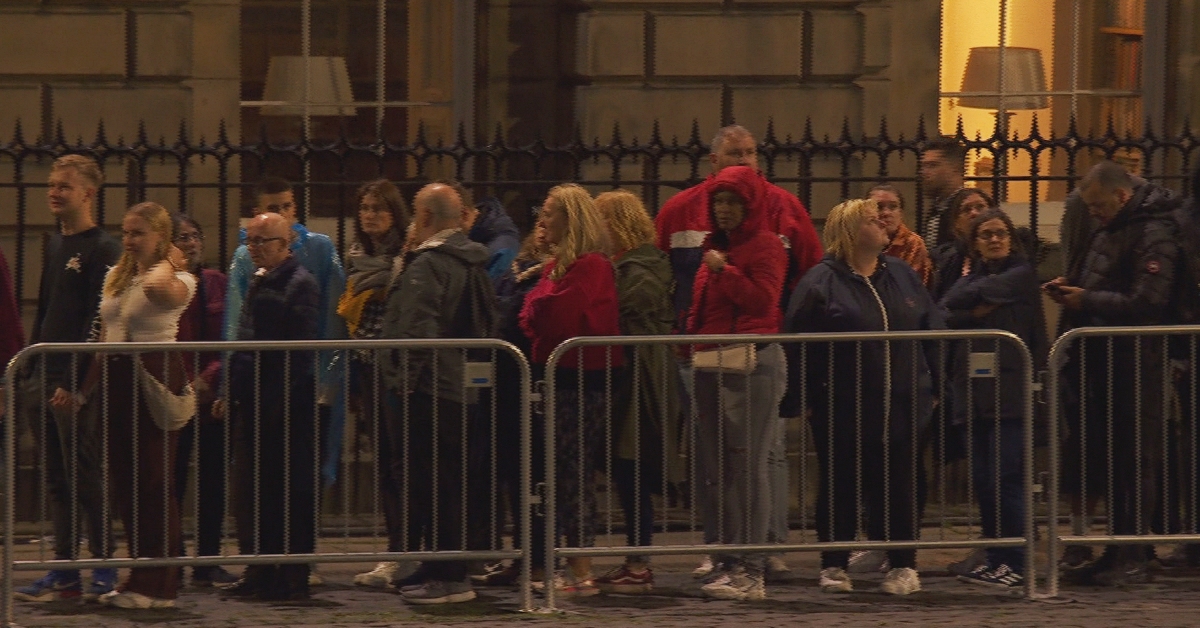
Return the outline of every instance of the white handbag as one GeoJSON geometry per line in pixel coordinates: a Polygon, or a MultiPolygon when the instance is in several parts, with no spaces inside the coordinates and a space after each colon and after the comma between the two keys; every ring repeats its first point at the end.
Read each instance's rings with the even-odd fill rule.
{"type": "Polygon", "coordinates": [[[181,429],[197,414],[198,408],[195,390],[190,382],[185,384],[180,394],[175,394],[162,382],[157,379],[145,368],[140,359],[135,358],[135,371],[141,393],[156,425],[164,431],[175,431],[181,429]]]}
{"type": "Polygon", "coordinates": [[[726,374],[747,375],[754,371],[757,365],[756,345],[751,342],[731,345],[725,345],[717,348],[697,351],[693,354],[692,365],[698,371],[726,374]]]}

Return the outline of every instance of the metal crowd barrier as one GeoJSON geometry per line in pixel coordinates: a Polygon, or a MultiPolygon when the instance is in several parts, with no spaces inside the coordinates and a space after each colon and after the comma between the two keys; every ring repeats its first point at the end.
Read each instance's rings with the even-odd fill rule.
{"type": "MultiPolygon", "coordinates": [[[[4,438],[4,558],[0,613],[7,625],[13,621],[14,571],[57,569],[302,564],[391,561],[475,561],[523,558],[520,582],[522,609],[532,609],[529,559],[531,472],[530,368],[523,354],[510,343],[494,339],[466,340],[418,340],[40,344],[23,349],[7,366],[7,422],[4,438]],[[161,481],[162,496],[137,492],[160,487],[143,487],[137,473],[156,451],[138,452],[136,436],[131,443],[110,442],[110,436],[144,426],[141,385],[115,389],[122,356],[162,356],[163,365],[179,354],[199,372],[202,352],[225,357],[221,388],[226,398],[239,395],[245,404],[229,409],[222,426],[226,464],[249,451],[239,462],[253,469],[252,530],[243,525],[240,533],[252,535],[252,552],[227,553],[235,471],[228,471],[220,494],[227,507],[221,524],[219,555],[143,556],[129,555],[128,547],[138,546],[137,531],[148,526],[135,510],[143,497],[172,502],[172,481],[161,481]],[[68,439],[60,443],[70,454],[62,471],[71,511],[70,537],[80,539],[81,497],[94,500],[101,538],[89,540],[103,557],[81,558],[77,542],[73,560],[56,560],[43,542],[35,559],[18,558],[14,553],[18,529],[15,515],[20,489],[16,478],[19,427],[32,429],[37,448],[38,494],[37,539],[47,540],[48,513],[46,476],[48,430],[60,431],[47,406],[45,359],[60,356],[70,363],[72,389],[79,390],[87,376],[79,361],[96,357],[95,393],[83,407],[63,414],[68,439]],[[328,419],[321,404],[347,407],[367,422],[370,438],[381,442],[392,429],[402,449],[389,455],[402,480],[392,482],[399,495],[399,540],[381,536],[379,479],[390,470],[380,468],[380,442],[372,465],[374,504],[371,520],[352,529],[349,496],[343,496],[342,551],[328,551],[339,539],[321,535],[321,500],[305,491],[321,491],[322,439],[328,419]],[[373,358],[392,359],[406,376],[410,359],[420,352],[435,384],[440,366],[460,353],[465,363],[462,393],[466,402],[447,422],[443,438],[462,438],[458,445],[439,443],[439,430],[431,430],[432,446],[418,442],[414,430],[439,418],[436,406],[429,417],[410,415],[413,389],[384,399],[374,393],[387,387],[373,358]],[[114,541],[113,491],[123,488],[110,484],[115,462],[132,470],[134,520],[140,521],[121,550],[114,541]],[[441,544],[467,549],[439,550],[432,546],[441,506],[459,501],[456,537],[441,544]],[[281,402],[259,388],[282,380],[283,443],[273,443],[261,424],[281,402]],[[525,540],[520,549],[504,549],[505,528],[497,501],[502,489],[515,493],[512,531],[525,540]],[[294,381],[291,370],[318,352],[338,356],[332,365],[317,364],[308,381],[294,381]],[[283,551],[262,552],[263,529],[274,518],[283,520],[283,551]],[[279,495],[261,485],[272,471],[266,462],[282,455],[279,495]],[[232,381],[232,360],[253,360],[253,381],[232,381]],[[32,386],[44,392],[40,402],[21,391],[22,373],[32,373],[32,386]],[[439,486],[438,465],[457,474],[462,476],[458,486],[439,486]],[[312,527],[312,552],[287,551],[312,527]],[[113,446],[133,447],[130,462],[112,459],[113,446]],[[133,416],[110,416],[109,407],[131,406],[133,416]],[[439,460],[439,450],[461,450],[459,460],[439,460]],[[408,508],[421,490],[430,509],[408,508]],[[312,508],[312,522],[289,511],[292,507],[312,508]],[[283,509],[279,513],[260,512],[269,498],[283,509]],[[310,434],[314,442],[287,441],[292,434],[310,434]],[[347,376],[346,363],[357,359],[361,368],[347,376]],[[100,499],[79,490],[85,485],[102,493],[100,499]],[[506,412],[504,426],[497,419],[499,410],[506,412]],[[285,351],[287,360],[269,360],[285,351]],[[366,399],[349,407],[350,398],[366,399]],[[453,491],[447,502],[438,496],[453,491]],[[425,518],[413,523],[409,514],[425,518]]],[[[173,547],[167,509],[163,509],[161,548],[173,547]]],[[[172,437],[160,438],[166,458],[172,437]]],[[[343,460],[341,472],[350,473],[349,460],[343,460]]]]}
{"type": "Polygon", "coordinates": [[[1060,336],[1053,345],[1049,358],[1048,395],[1059,402],[1050,404],[1050,429],[1063,437],[1052,439],[1049,494],[1050,520],[1057,523],[1060,499],[1072,498],[1072,526],[1067,532],[1055,527],[1049,536],[1050,565],[1047,585],[1050,596],[1058,594],[1061,574],[1058,559],[1060,545],[1108,545],[1122,548],[1172,542],[1200,544],[1200,425],[1197,410],[1197,342],[1200,326],[1079,327],[1060,336]],[[1093,533],[1092,516],[1083,507],[1089,495],[1094,502],[1104,501],[1105,532],[1093,533]]]}
{"type": "MultiPolygon", "coordinates": [[[[1032,597],[1035,583],[1034,522],[1034,405],[1033,364],[1030,352],[1016,335],[998,330],[747,335],[577,337],[557,346],[547,362],[544,386],[546,488],[543,498],[545,514],[545,569],[548,584],[558,558],[706,554],[762,554],[801,551],[887,550],[1025,547],[1026,555],[1024,593],[1032,597]],[[833,420],[854,421],[857,437],[863,434],[862,400],[907,382],[834,381],[834,361],[863,367],[863,348],[885,343],[885,357],[909,344],[914,370],[920,353],[936,355],[930,362],[955,364],[955,368],[970,369],[969,378],[1005,378],[1021,391],[1017,420],[1021,426],[1021,474],[1025,506],[1019,534],[1000,538],[981,538],[973,505],[967,507],[968,531],[950,539],[944,524],[963,520],[962,504],[946,504],[946,491],[941,490],[942,503],[933,504],[922,477],[928,461],[925,441],[945,442],[948,409],[941,403],[925,427],[913,420],[911,439],[901,434],[896,441],[911,447],[901,452],[889,451],[891,439],[883,439],[883,455],[885,485],[891,483],[889,456],[910,455],[906,479],[914,494],[905,497],[918,503],[928,496],[924,519],[918,514],[913,538],[892,539],[886,521],[872,540],[866,539],[860,522],[872,513],[864,511],[864,452],[860,444],[855,451],[834,451],[833,420]],[[855,539],[814,540],[808,531],[816,518],[810,515],[809,479],[802,461],[799,486],[768,499],[786,507],[793,495],[799,494],[801,530],[790,530],[800,541],[783,537],[787,530],[764,543],[728,543],[726,505],[733,516],[739,505],[728,500],[729,492],[742,490],[746,502],[740,506],[744,519],[732,521],[750,531],[764,515],[751,502],[752,473],[767,485],[773,485],[750,455],[772,448],[756,440],[775,438],[766,430],[751,434],[750,403],[746,402],[745,467],[730,467],[738,448],[727,452],[724,440],[732,434],[723,423],[739,417],[725,414],[725,405],[732,397],[735,405],[753,396],[744,386],[745,376],[714,373],[686,375],[696,380],[683,391],[670,389],[668,370],[688,365],[687,360],[652,358],[641,350],[652,347],[683,349],[696,345],[727,345],[756,342],[760,352],[772,342],[791,347],[787,368],[800,370],[799,381],[809,382],[810,361],[817,365],[816,349],[828,348],[828,390],[823,393],[798,386],[799,406],[813,408],[813,395],[828,394],[829,406],[836,406],[835,391],[847,386],[859,403],[855,408],[830,407],[828,449],[828,461],[843,455],[854,456],[855,495],[829,494],[829,500],[853,500],[855,539]],[[651,391],[662,397],[679,394],[687,424],[677,445],[688,466],[686,479],[691,503],[682,517],[666,508],[670,484],[667,469],[673,464],[666,445],[649,460],[636,445],[634,498],[627,496],[624,517],[613,509],[614,459],[618,450],[629,444],[614,427],[623,420],[613,404],[624,393],[624,403],[638,404],[638,396],[651,391]],[[717,455],[716,504],[698,507],[704,489],[697,463],[698,446],[717,455]],[[662,492],[652,528],[658,539],[644,543],[644,491],[662,492]],[[603,351],[606,366],[613,367],[624,360],[624,369],[599,369],[589,378],[576,375],[584,366],[584,348],[603,351]],[[996,357],[1004,346],[1020,362],[1020,373],[1001,373],[996,357]],[[745,469],[746,486],[744,490],[724,478],[725,471],[735,468],[745,469]],[[639,485],[642,468],[659,470],[653,488],[639,485]],[[607,477],[608,490],[596,493],[593,484],[596,471],[607,477]],[[633,527],[637,541],[632,543],[619,533],[622,527],[633,527]],[[659,541],[683,529],[684,542],[659,541]],[[657,377],[639,360],[656,360],[657,377]],[[560,408],[574,408],[572,416],[558,416],[560,408]],[[572,512],[560,504],[565,498],[577,512],[572,512]],[[657,380],[647,390],[644,377],[657,380]],[[589,502],[589,491],[603,504],[589,502]],[[713,418],[714,405],[722,415],[713,418]],[[939,513],[929,522],[930,511],[939,513]],[[710,416],[699,424],[702,413],[710,416]],[[566,516],[568,525],[558,523],[566,516]],[[559,398],[569,394],[565,404],[559,398]]],[[[886,405],[884,424],[903,413],[920,417],[924,410],[886,405]]],[[[1002,395],[997,384],[991,397],[982,403],[994,404],[998,431],[1002,395]]],[[[831,494],[837,480],[829,469],[816,476],[817,483],[826,482],[831,494]]],[[[999,440],[993,450],[995,489],[999,493],[999,440]]],[[[545,602],[549,610],[555,607],[555,587],[547,585],[545,602]]],[[[942,380],[934,391],[944,402],[951,384],[942,380]]],[[[890,522],[892,504],[885,487],[882,508],[890,522]]],[[[971,429],[983,429],[970,415],[966,423],[966,438],[971,439],[971,429]]],[[[633,430],[635,446],[644,432],[640,425],[633,430]]],[[[834,527],[833,512],[820,514],[834,527]]],[[[997,507],[994,529],[1001,530],[997,507]]],[[[934,444],[934,450],[945,452],[945,444],[934,444]]],[[[965,452],[970,462],[972,446],[965,452]]],[[[968,488],[968,503],[974,503],[968,488]]],[[[752,533],[761,540],[761,530],[752,533]]]]}

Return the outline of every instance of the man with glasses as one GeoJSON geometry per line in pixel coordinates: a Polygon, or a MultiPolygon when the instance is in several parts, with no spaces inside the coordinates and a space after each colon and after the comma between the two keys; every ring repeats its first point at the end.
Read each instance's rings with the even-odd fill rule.
{"type": "MultiPolygon", "coordinates": [[[[1107,500],[1111,532],[1117,535],[1143,535],[1151,532],[1158,494],[1157,471],[1162,469],[1165,412],[1162,382],[1170,376],[1165,366],[1164,341],[1160,337],[1083,338],[1075,344],[1064,377],[1068,394],[1065,413],[1068,437],[1064,445],[1063,493],[1071,495],[1076,509],[1099,498],[1107,500]]],[[[1180,263],[1185,262],[1173,213],[1180,204],[1170,191],[1150,182],[1137,183],[1120,165],[1106,160],[1093,167],[1079,184],[1079,196],[1099,225],[1081,262],[1068,276],[1056,278],[1043,286],[1047,295],[1063,307],[1064,328],[1111,326],[1150,326],[1171,324],[1178,306],[1180,263]]],[[[1065,581],[1083,584],[1118,586],[1149,581],[1147,545],[1109,545],[1101,558],[1064,574],[1065,581]]]]}
{"type": "MultiPolygon", "coordinates": [[[[315,402],[314,355],[311,351],[237,351],[230,359],[228,408],[224,399],[214,401],[212,412],[216,418],[231,416],[234,452],[233,478],[237,485],[235,509],[240,554],[307,554],[315,550],[316,495],[315,468],[316,430],[312,416],[315,402]]],[[[266,211],[252,219],[246,231],[245,245],[256,268],[232,340],[255,341],[309,340],[317,339],[320,288],[312,275],[299,264],[291,245],[296,236],[285,216],[266,211]]],[[[277,601],[303,600],[309,597],[309,565],[303,564],[246,566],[241,579],[224,590],[227,595],[277,601]]]]}
{"type": "MultiPolygon", "coordinates": [[[[337,303],[345,288],[345,275],[336,249],[329,236],[310,231],[298,221],[296,205],[291,183],[279,177],[267,177],[256,186],[254,192],[256,202],[253,212],[257,216],[268,212],[278,214],[287,222],[294,236],[289,245],[291,253],[317,282],[320,290],[317,317],[317,339],[343,339],[347,336],[343,319],[337,313],[337,303]]],[[[322,390],[327,392],[319,400],[321,427],[322,477],[330,485],[336,477],[344,420],[344,407],[340,402],[340,368],[335,368],[335,352],[325,351],[319,354],[317,365],[322,390]]],[[[225,319],[225,337],[230,340],[236,335],[245,297],[257,268],[244,242],[236,250],[230,267],[225,319]]],[[[313,569],[310,583],[317,586],[323,582],[313,569]]]]}

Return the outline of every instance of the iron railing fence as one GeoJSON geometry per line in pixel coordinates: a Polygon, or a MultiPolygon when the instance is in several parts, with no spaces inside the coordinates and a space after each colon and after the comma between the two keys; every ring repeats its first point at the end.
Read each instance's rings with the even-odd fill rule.
{"type": "MultiPolygon", "coordinates": [[[[1063,570],[1056,558],[1059,546],[1112,546],[1118,551],[1113,564],[1129,569],[1133,577],[1149,577],[1145,571],[1134,572],[1132,565],[1145,562],[1146,550],[1154,544],[1179,543],[1181,548],[1200,542],[1200,420],[1197,391],[1200,384],[1197,367],[1200,325],[1170,326],[1084,327],[1070,330],[1056,340],[1049,355],[1048,393],[1050,400],[1050,431],[1062,436],[1051,440],[1048,505],[1050,521],[1057,522],[1059,508],[1069,505],[1072,523],[1068,530],[1054,524],[1048,536],[1049,569],[1047,588],[1051,596],[1057,595],[1063,570]],[[1104,503],[1104,519],[1097,518],[1087,504],[1104,503]],[[1142,554],[1131,559],[1129,552],[1142,554]]],[[[1080,571],[1070,575],[1078,581],[1080,571]]]]}
{"type": "MultiPolygon", "coordinates": [[[[143,126],[132,140],[111,137],[101,122],[93,139],[66,138],[60,126],[54,137],[29,139],[19,123],[8,141],[0,142],[0,195],[10,191],[14,217],[16,286],[19,298],[33,298],[25,279],[26,249],[32,229],[51,220],[29,218],[44,205],[37,192],[46,187],[40,170],[62,154],[79,153],[96,157],[110,178],[98,200],[98,217],[102,225],[114,221],[124,207],[112,208],[106,192],[123,189],[128,203],[144,200],[149,192],[170,191],[177,197],[172,210],[196,211],[193,193],[206,190],[216,194],[210,209],[218,226],[219,260],[226,261],[243,205],[238,194],[265,174],[281,174],[297,181],[300,216],[353,217],[355,189],[364,181],[387,176],[409,191],[422,181],[454,176],[482,195],[500,196],[519,224],[529,226],[533,207],[555,183],[574,181],[598,188],[624,186],[640,192],[654,212],[671,191],[698,183],[709,171],[707,133],[694,121],[688,138],[663,137],[656,122],[649,138],[629,137],[616,125],[608,138],[577,136],[567,143],[516,143],[498,129],[492,137],[471,139],[462,128],[453,140],[430,138],[422,127],[411,143],[397,143],[384,138],[362,143],[348,136],[274,141],[264,128],[259,137],[233,139],[223,123],[214,140],[193,137],[184,123],[175,138],[150,139],[143,126]],[[112,172],[120,167],[124,172],[123,181],[112,172]]],[[[760,165],[771,181],[794,188],[799,198],[819,216],[824,209],[812,206],[815,196],[847,198],[880,181],[915,185],[911,204],[919,221],[926,209],[918,174],[918,156],[936,132],[920,120],[912,137],[893,133],[886,118],[875,131],[855,135],[848,119],[837,134],[815,132],[810,119],[800,137],[778,135],[771,122],[760,136],[760,165]]],[[[1113,131],[1086,134],[1071,124],[1065,133],[1044,135],[1036,120],[1024,138],[995,131],[991,137],[968,137],[960,126],[955,136],[970,150],[1008,167],[994,169],[989,176],[967,176],[967,180],[990,184],[995,191],[1018,183],[1036,191],[1042,183],[1057,182],[1071,188],[1094,158],[1120,156],[1135,161],[1144,175],[1178,190],[1200,158],[1200,135],[1188,126],[1170,137],[1146,129],[1141,136],[1122,136],[1113,131]],[[1026,172],[1012,169],[1018,155],[1030,164],[1026,172]]],[[[354,236],[340,219],[333,238],[342,252],[354,236]]],[[[1029,224],[1037,236],[1040,192],[1031,194],[1029,224]]]]}
{"type": "MultiPolygon", "coordinates": [[[[1034,360],[1018,336],[1001,330],[941,331],[575,337],[555,347],[545,366],[545,521],[545,570],[549,573],[558,557],[587,560],[599,556],[706,555],[747,565],[760,563],[764,555],[798,551],[902,550],[966,548],[1024,548],[1026,596],[1033,596],[1035,583],[1034,448],[1041,426],[1034,423],[1034,360]],[[951,399],[949,376],[936,386],[920,375],[925,369],[970,372],[957,415],[965,415],[967,471],[975,493],[965,528],[950,531],[946,494],[925,490],[926,454],[947,431],[945,406],[931,401],[951,399]],[[651,539],[651,529],[667,530],[662,512],[650,513],[649,493],[667,493],[671,445],[653,446],[654,439],[668,440],[668,421],[645,411],[638,394],[659,399],[679,394],[682,415],[677,450],[690,452],[682,470],[692,494],[687,530],[651,539]],[[771,468],[780,419],[779,402],[785,388],[793,388],[811,426],[818,462],[815,492],[802,472],[798,486],[778,485],[771,468]],[[727,346],[713,369],[671,359],[667,349],[692,349],[727,346]],[[797,495],[802,522],[813,509],[815,530],[793,530],[776,516],[797,495]],[[595,487],[596,470],[616,483],[622,514],[611,505],[602,509],[595,487]],[[864,374],[864,362],[882,356],[886,365],[872,365],[884,376],[867,381],[847,376],[847,367],[864,374]],[[619,458],[636,470],[621,488],[619,458]],[[737,358],[753,342],[756,358],[737,358]],[[624,515],[624,535],[615,524],[624,515]],[[676,369],[682,382],[669,383],[676,369]],[[871,405],[867,397],[887,400],[871,405]]],[[[547,587],[546,605],[554,609],[556,592],[547,587]]]]}

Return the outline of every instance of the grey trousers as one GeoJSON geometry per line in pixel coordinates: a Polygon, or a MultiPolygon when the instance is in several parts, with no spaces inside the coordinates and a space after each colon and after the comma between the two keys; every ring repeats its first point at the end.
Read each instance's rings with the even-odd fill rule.
{"type": "MultiPolygon", "coordinates": [[[[766,544],[775,501],[783,498],[772,494],[769,453],[775,443],[779,420],[778,408],[784,393],[786,378],[786,363],[782,349],[778,344],[770,344],[757,350],[758,366],[750,375],[742,376],[697,371],[695,375],[697,410],[696,455],[697,479],[701,484],[703,517],[705,524],[705,537],[723,543],[766,544]]],[[[750,570],[762,570],[764,559],[762,555],[725,554],[716,558],[730,565],[741,565],[750,570]]]]}
{"type": "Polygon", "coordinates": [[[99,426],[100,417],[94,412],[55,411],[47,403],[55,390],[37,381],[26,380],[21,387],[18,413],[22,414],[39,448],[36,454],[46,461],[42,469],[55,536],[55,559],[79,559],[80,523],[86,523],[89,549],[94,558],[112,558],[114,546],[110,519],[113,513],[105,509],[104,484],[102,438],[99,426]]]}
{"type": "Polygon", "coordinates": [[[787,457],[787,431],[788,419],[780,416],[774,423],[774,433],[771,438],[771,446],[767,454],[770,474],[770,499],[771,507],[766,541],[773,543],[786,543],[788,539],[789,525],[788,519],[790,502],[789,483],[789,465],[787,457]]]}

